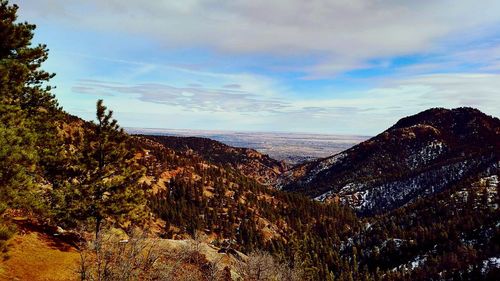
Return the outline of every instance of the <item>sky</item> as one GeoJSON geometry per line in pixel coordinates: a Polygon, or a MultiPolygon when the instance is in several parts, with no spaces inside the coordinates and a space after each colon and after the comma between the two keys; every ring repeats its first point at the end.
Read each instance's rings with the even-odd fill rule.
{"type": "Polygon", "coordinates": [[[53,92],[67,112],[89,120],[94,118],[96,100],[102,98],[123,127],[251,131],[270,131],[370,135],[381,132],[401,118],[432,107],[452,108],[466,106],[475,107],[490,115],[500,116],[500,1],[434,0],[409,1],[397,0],[255,0],[251,1],[231,0],[158,0],[152,1],[108,0],[10,0],[19,6],[19,20],[37,24],[34,42],[47,44],[50,52],[43,69],[57,74],[50,84],[57,87],[53,92]]]}

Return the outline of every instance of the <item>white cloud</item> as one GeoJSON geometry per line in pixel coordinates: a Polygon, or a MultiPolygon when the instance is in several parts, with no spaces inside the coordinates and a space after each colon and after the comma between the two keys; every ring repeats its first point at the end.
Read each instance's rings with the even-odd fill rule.
{"type": "Polygon", "coordinates": [[[375,134],[394,124],[399,118],[417,113],[432,107],[440,107],[451,108],[467,106],[477,108],[490,115],[500,117],[500,74],[437,74],[416,76],[409,78],[388,81],[379,86],[369,90],[352,93],[353,98],[339,99],[303,100],[295,103],[296,110],[288,114],[289,118],[296,119],[304,129],[315,125],[323,131],[335,132],[330,128],[339,128],[342,132],[364,134],[375,134]],[[316,123],[315,119],[321,121],[316,123]]]}
{"type": "MultiPolygon", "coordinates": [[[[474,106],[489,114],[499,116],[500,92],[500,41],[494,39],[500,19],[500,1],[430,1],[380,1],[356,0],[334,1],[262,1],[211,1],[185,0],[181,1],[69,0],[17,0],[23,18],[31,22],[49,21],[49,29],[59,25],[69,27],[61,30],[84,31],[81,44],[90,44],[82,49],[93,55],[71,53],[79,50],[52,52],[49,61],[62,83],[56,90],[64,106],[92,117],[95,98],[104,95],[124,126],[174,127],[164,124],[164,120],[175,120],[175,128],[264,130],[375,134],[391,125],[400,118],[433,107],[474,106]],[[361,80],[359,84],[372,89],[356,91],[348,90],[340,95],[320,86],[318,92],[308,96],[307,89],[301,84],[299,93],[293,92],[293,87],[305,81],[286,77],[289,72],[303,72],[305,78],[327,77],[355,69],[373,68],[382,69],[393,56],[419,53],[419,61],[406,67],[392,66],[396,73],[387,74],[373,79],[361,80]],[[131,51],[124,45],[125,50],[114,57],[101,57],[122,49],[120,45],[113,46],[105,55],[98,52],[114,42],[106,41],[93,50],[93,35],[105,36],[120,33],[133,40],[153,39],[157,44],[151,57],[142,49],[131,51]],[[189,50],[199,48],[218,52],[210,60],[222,59],[217,67],[168,64],[168,60],[151,63],[162,52],[159,47],[171,52],[169,48],[188,49],[186,57],[172,61],[191,63],[197,59],[190,56],[189,50]],[[242,73],[223,66],[232,64],[233,54],[242,55],[263,54],[270,57],[265,66],[277,70],[276,79],[253,73],[242,73]],[[97,80],[82,80],[83,76],[97,80]],[[284,82],[294,83],[288,87],[284,82]]],[[[252,56],[242,56],[245,67],[253,63],[252,56]]],[[[64,41],[63,46],[71,45],[64,41]]]]}
{"type": "Polygon", "coordinates": [[[220,53],[250,54],[273,54],[279,56],[309,58],[314,61],[304,69],[309,78],[328,76],[348,70],[366,67],[369,59],[426,52],[443,47],[443,39],[460,37],[464,34],[480,33],[500,22],[500,2],[495,0],[475,1],[466,0],[456,1],[421,1],[323,0],[305,1],[301,0],[207,1],[196,0],[168,1],[89,0],[85,1],[73,0],[18,0],[25,15],[36,17],[45,17],[63,22],[67,25],[76,25],[100,31],[123,32],[149,36],[166,47],[181,48],[186,46],[209,48],[220,53]]]}
{"type": "MultiPolygon", "coordinates": [[[[500,74],[434,74],[389,81],[369,90],[354,92],[347,98],[318,99],[296,98],[278,99],[279,95],[262,95],[257,92],[228,89],[223,86],[217,89],[203,87],[203,85],[180,87],[163,84],[142,84],[134,85],[120,84],[98,81],[83,81],[72,89],[77,93],[101,95],[105,94],[117,96],[121,100],[132,98],[141,101],[141,106],[134,110],[135,116],[139,116],[138,108],[143,108],[142,112],[149,114],[175,110],[177,116],[182,116],[177,123],[178,128],[219,129],[231,129],[291,131],[363,134],[376,134],[390,126],[402,117],[414,114],[432,107],[440,107],[451,108],[465,106],[475,107],[490,115],[500,116],[500,92],[500,74]],[[217,119],[205,124],[203,128],[199,122],[208,119],[217,119]]],[[[148,120],[145,124],[161,122],[161,118],[157,120],[148,120]]],[[[243,80],[238,83],[243,90],[247,86],[243,80]]],[[[274,92],[277,88],[270,87],[267,91],[274,92]]],[[[119,111],[128,106],[116,106],[119,111]]],[[[284,92],[283,97],[292,95],[284,92]]],[[[144,120],[144,116],[139,119],[144,120]]]]}
{"type": "Polygon", "coordinates": [[[73,93],[88,94],[98,96],[109,96],[130,95],[135,97],[140,101],[178,107],[186,111],[223,112],[236,112],[240,113],[259,112],[273,112],[281,110],[289,106],[286,102],[255,94],[239,89],[228,89],[226,84],[220,88],[209,88],[201,86],[191,87],[193,86],[182,87],[163,84],[147,83],[136,84],[132,85],[128,84],[119,84],[102,81],[84,80],[72,88],[73,93]]]}

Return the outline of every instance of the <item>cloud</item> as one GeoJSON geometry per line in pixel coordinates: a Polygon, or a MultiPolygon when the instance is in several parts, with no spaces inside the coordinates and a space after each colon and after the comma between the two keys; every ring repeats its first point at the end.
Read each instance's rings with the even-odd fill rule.
{"type": "MultiPolygon", "coordinates": [[[[500,115],[500,111],[496,105],[500,104],[500,74],[470,73],[459,73],[457,74],[443,74],[423,75],[405,79],[398,82],[402,85],[409,87],[418,88],[420,95],[417,97],[424,106],[432,106],[435,104],[442,104],[448,107],[470,106],[482,109],[496,115],[500,115]]],[[[394,84],[393,81],[388,84],[394,84]]]]}
{"type": "Polygon", "coordinates": [[[417,63],[403,66],[398,68],[398,76],[413,76],[417,74],[442,73],[446,73],[452,71],[460,71],[464,73],[468,72],[499,73],[500,71],[500,40],[496,39],[493,39],[487,42],[478,42],[475,44],[467,46],[463,46],[453,52],[446,53],[435,55],[430,55],[426,57],[422,57],[417,63]]]}
{"type": "Polygon", "coordinates": [[[478,108],[495,115],[500,115],[500,110],[496,104],[500,104],[500,74],[470,73],[452,73],[448,74],[438,74],[420,75],[398,79],[389,79],[370,89],[351,93],[352,98],[311,100],[309,99],[301,101],[301,106],[309,106],[322,105],[323,108],[330,106],[341,107],[355,107],[359,109],[369,110],[370,113],[381,113],[385,111],[389,108],[395,108],[406,112],[410,114],[433,107],[445,107],[449,108],[453,107],[470,106],[478,108]]]}
{"type": "Polygon", "coordinates": [[[156,83],[144,83],[132,85],[102,81],[90,80],[81,80],[77,85],[72,88],[72,92],[83,94],[89,94],[97,96],[102,95],[108,96],[131,95],[136,97],[141,101],[179,107],[185,110],[190,111],[221,112],[236,112],[240,113],[255,112],[273,112],[281,110],[287,107],[288,103],[286,102],[264,97],[241,90],[234,90],[234,84],[225,85],[221,88],[206,88],[201,85],[182,87],[156,83]]]}
{"type": "Polygon", "coordinates": [[[88,29],[103,31],[129,33],[138,36],[152,38],[165,48],[204,48],[223,54],[264,54],[283,58],[283,62],[293,59],[310,61],[302,69],[308,78],[318,78],[331,76],[350,70],[371,67],[370,60],[425,52],[448,52],[447,45],[455,38],[463,39],[490,32],[489,27],[499,25],[500,2],[495,0],[475,1],[466,0],[456,1],[422,1],[322,0],[304,1],[300,0],[210,1],[195,0],[175,1],[159,1],[89,0],[85,1],[69,0],[17,0],[26,15],[49,18],[88,29]]]}
{"type": "Polygon", "coordinates": [[[227,84],[223,86],[223,88],[230,89],[240,89],[241,87],[241,85],[237,84],[227,84]]]}
{"type": "Polygon", "coordinates": [[[452,74],[440,74],[420,75],[396,80],[392,79],[384,82],[374,88],[350,93],[347,98],[315,99],[304,99],[294,102],[291,110],[279,117],[280,121],[274,122],[290,122],[294,124],[294,128],[299,131],[307,131],[310,127],[318,131],[363,134],[375,134],[380,132],[393,124],[402,117],[414,114],[432,107],[439,107],[452,108],[466,106],[475,107],[490,115],[500,117],[500,74],[468,73],[454,73],[452,74]]]}
{"type": "MultiPolygon", "coordinates": [[[[361,134],[364,135],[375,134],[394,124],[399,118],[417,113],[432,107],[442,107],[451,108],[465,106],[473,106],[491,115],[500,116],[500,111],[497,105],[500,104],[500,74],[443,74],[421,75],[403,79],[386,81],[371,89],[353,92],[344,98],[329,98],[315,99],[304,97],[290,98],[291,93],[283,93],[282,100],[277,96],[267,96],[241,90],[227,89],[223,86],[218,88],[198,87],[181,87],[164,84],[127,84],[90,80],[81,81],[73,88],[74,92],[89,95],[111,95],[121,100],[124,96],[131,97],[143,102],[167,107],[159,110],[158,114],[172,107],[179,109],[179,116],[189,113],[189,119],[201,121],[210,114],[216,114],[219,121],[218,128],[206,123],[204,128],[194,122],[178,127],[192,127],[210,129],[226,129],[245,128],[249,130],[265,130],[361,134]]],[[[155,123],[155,120],[147,120],[147,124],[155,123]]],[[[243,82],[242,89],[247,86],[243,82]]],[[[116,108],[118,113],[121,108],[116,108]]],[[[181,117],[178,122],[183,122],[181,117]]]]}
{"type": "Polygon", "coordinates": [[[318,1],[280,0],[230,1],[208,0],[161,1],[99,0],[12,0],[20,5],[21,19],[39,24],[37,41],[48,43],[52,51],[46,67],[58,73],[54,81],[59,86],[55,91],[65,108],[93,113],[94,99],[102,95],[125,124],[154,124],[162,128],[164,120],[175,120],[176,128],[235,129],[375,134],[396,122],[399,118],[433,107],[474,106],[489,114],[499,116],[500,92],[500,44],[498,26],[500,22],[500,2],[495,0],[477,1],[458,0],[430,1],[370,0],[318,1]]]}

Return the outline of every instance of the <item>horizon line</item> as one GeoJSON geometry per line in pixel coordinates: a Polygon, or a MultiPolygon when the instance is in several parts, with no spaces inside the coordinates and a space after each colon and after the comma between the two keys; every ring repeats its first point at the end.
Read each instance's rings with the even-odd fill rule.
{"type": "MultiPolygon", "coordinates": [[[[330,133],[308,132],[283,131],[265,131],[243,130],[230,130],[216,129],[218,130],[212,129],[190,129],[182,128],[184,129],[166,128],[139,127],[130,127],[126,126],[128,127],[123,127],[126,132],[130,133],[130,130],[148,130],[155,131],[153,130],[161,131],[159,130],[168,131],[195,132],[218,133],[243,133],[247,134],[254,133],[277,134],[303,135],[307,135],[330,136],[346,136],[363,137],[367,137],[369,138],[375,136],[373,135],[351,134],[330,133]]],[[[156,133],[161,133],[160,131],[156,133]]]]}

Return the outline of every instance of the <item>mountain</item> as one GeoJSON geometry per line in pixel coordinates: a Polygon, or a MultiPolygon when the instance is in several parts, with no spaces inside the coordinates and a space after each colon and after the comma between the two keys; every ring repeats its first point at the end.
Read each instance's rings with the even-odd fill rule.
{"type": "MultiPolygon", "coordinates": [[[[359,231],[361,225],[353,211],[347,207],[334,204],[317,202],[299,194],[280,191],[264,185],[229,165],[217,165],[189,149],[175,150],[158,141],[156,137],[144,136],[133,136],[132,140],[137,151],[136,156],[140,164],[148,170],[143,181],[149,191],[149,208],[157,219],[157,233],[161,238],[186,239],[197,233],[204,233],[210,237],[211,245],[223,251],[241,251],[246,254],[263,250],[279,257],[285,262],[297,266],[308,268],[307,278],[299,280],[325,280],[330,274],[345,275],[355,266],[348,263],[352,256],[347,253],[340,257],[338,251],[341,243],[359,231]],[[309,252],[319,253],[313,257],[309,252]]],[[[218,142],[208,142],[214,144],[218,142]]]]}
{"type": "Polygon", "coordinates": [[[198,137],[155,136],[142,136],[160,143],[166,147],[181,153],[195,155],[209,162],[222,167],[228,166],[234,169],[264,185],[272,185],[276,184],[278,178],[288,167],[284,162],[275,160],[266,155],[260,153],[254,149],[233,147],[211,139],[198,137]]]}
{"type": "Polygon", "coordinates": [[[368,136],[348,135],[340,135],[309,133],[283,132],[253,132],[231,131],[196,130],[182,129],[135,128],[126,128],[127,133],[135,135],[156,135],[186,137],[199,137],[212,139],[233,147],[240,147],[251,148],[256,150],[263,154],[268,154],[271,158],[283,161],[293,166],[304,162],[326,157],[345,150],[369,138],[368,136]]]}
{"type": "Polygon", "coordinates": [[[377,269],[390,272],[400,271],[407,277],[396,279],[421,280],[499,280],[500,274],[500,211],[498,207],[500,203],[499,174],[463,181],[438,194],[415,200],[401,207],[382,215],[368,218],[364,228],[345,245],[346,249],[357,244],[359,262],[373,270],[377,269]]]}
{"type": "MultiPolygon", "coordinates": [[[[464,280],[498,280],[499,269],[498,260],[500,251],[498,169],[480,173],[471,173],[469,177],[449,185],[443,192],[410,201],[406,204],[377,216],[358,217],[351,208],[330,200],[319,202],[296,193],[277,189],[261,184],[233,163],[251,163],[257,159],[245,160],[247,150],[223,145],[207,139],[140,136],[131,136],[128,140],[138,162],[147,172],[141,181],[147,193],[151,221],[146,221],[144,226],[164,243],[182,244],[199,233],[206,235],[204,246],[230,260],[239,260],[238,252],[250,255],[256,251],[267,251],[281,261],[305,271],[302,280],[464,280]]],[[[80,134],[95,126],[68,115],[61,124],[61,136],[66,136],[70,149],[76,149],[80,134]]],[[[472,110],[489,133],[497,120],[472,110]]],[[[468,141],[462,141],[462,150],[468,152],[460,157],[480,151],[480,145],[469,147],[468,141]]],[[[489,135],[476,128],[480,133],[475,140],[488,143],[489,139],[498,140],[495,135],[489,135]]],[[[387,131],[391,132],[412,126],[401,121],[387,131]]],[[[457,138],[454,133],[443,134],[442,142],[457,138]]],[[[413,124],[430,118],[417,116],[419,121],[404,121],[413,124]]],[[[414,137],[428,136],[427,141],[432,141],[434,134],[422,134],[414,137]]],[[[393,158],[397,149],[385,152],[393,158]]],[[[191,270],[202,270],[206,264],[198,268],[190,266],[191,270]]],[[[398,161],[404,161],[408,156],[403,154],[398,161]]],[[[441,122],[443,117],[438,117],[433,123],[441,122]]],[[[400,134],[393,137],[406,141],[400,134]]],[[[476,120],[468,126],[475,127],[476,120]]],[[[233,266],[231,272],[239,269],[233,266]]]]}
{"type": "Polygon", "coordinates": [[[434,108],[399,120],[396,124],[380,134],[349,149],[333,156],[299,165],[286,172],[280,180],[278,187],[286,191],[297,191],[322,201],[340,201],[352,207],[360,214],[372,214],[381,213],[398,208],[419,197],[435,194],[468,179],[480,176],[490,176],[498,173],[500,152],[500,119],[483,114],[478,109],[466,108],[447,109],[434,108]]]}
{"type": "MultiPolygon", "coordinates": [[[[135,136],[137,144],[143,154],[144,166],[148,167],[149,182],[156,193],[150,199],[152,210],[158,217],[167,222],[161,235],[167,238],[182,238],[198,229],[204,231],[222,248],[228,247],[247,253],[257,249],[263,249],[294,262],[300,261],[310,271],[309,280],[325,280],[331,271],[337,280],[362,280],[366,275],[383,276],[382,280],[496,280],[499,273],[500,233],[498,165],[481,156],[492,152],[496,153],[498,120],[471,109],[444,110],[433,109],[402,120],[382,134],[352,150],[365,149],[371,144],[378,144],[377,149],[386,148],[384,157],[421,169],[452,165],[458,161],[468,162],[476,159],[485,165],[475,164],[478,168],[448,183],[440,192],[436,189],[427,196],[416,196],[400,206],[373,211],[380,215],[372,216],[367,211],[364,218],[357,217],[347,208],[328,198],[325,202],[315,202],[293,192],[282,191],[260,185],[230,165],[216,164],[210,153],[194,152],[190,137],[170,140],[176,144],[166,144],[148,136],[135,136]],[[410,148],[403,155],[400,150],[405,144],[415,150],[438,140],[447,148],[442,159],[428,157],[433,153],[422,153],[427,157],[411,158],[410,148]],[[473,144],[465,135],[473,135],[473,144]],[[417,163],[409,158],[429,162],[417,163]],[[408,140],[404,135],[416,134],[408,140]],[[390,144],[381,144],[388,139],[390,144]]],[[[203,141],[208,146],[218,144],[209,140],[194,139],[198,151],[203,151],[197,142],[203,141]]],[[[391,199],[392,189],[380,195],[391,199]]],[[[215,150],[206,146],[204,151],[215,150]]],[[[424,175],[434,175],[429,171],[424,175]]],[[[438,182],[437,178],[428,178],[438,182]]]]}

